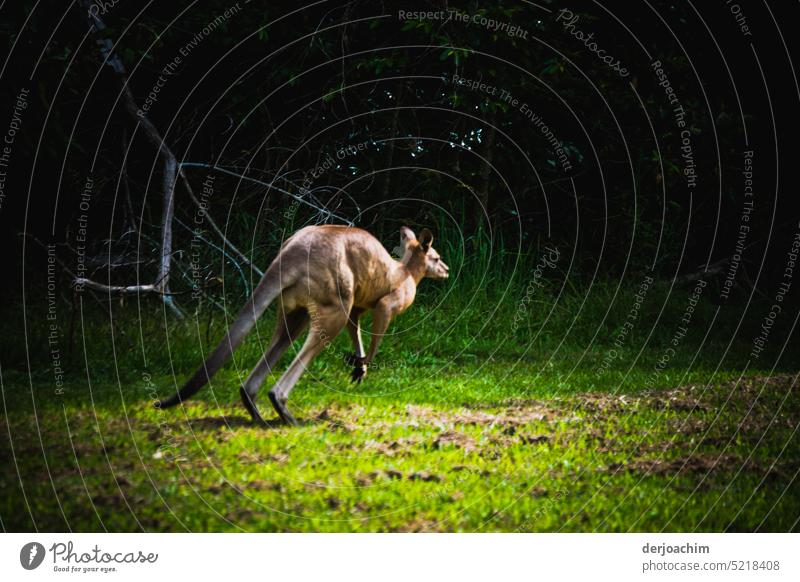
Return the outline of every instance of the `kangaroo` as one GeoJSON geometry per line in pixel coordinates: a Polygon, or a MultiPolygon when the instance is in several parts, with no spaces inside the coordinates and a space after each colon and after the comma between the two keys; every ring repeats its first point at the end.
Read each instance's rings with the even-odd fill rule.
{"type": "Polygon", "coordinates": [[[277,323],[268,348],[240,389],[242,401],[255,422],[265,424],[255,401],[261,385],[288,347],[309,327],[308,335],[299,353],[269,392],[270,402],[284,423],[296,425],[297,421],[287,408],[289,394],[311,362],[346,327],[356,352],[346,359],[353,367],[351,379],[358,382],[363,380],[392,318],[406,310],[414,301],[418,284],[423,278],[446,279],[449,275],[449,268],[432,247],[433,235],[429,229],[423,229],[418,239],[409,227],[401,227],[400,237],[402,257],[395,261],[375,237],[362,229],[332,225],[304,227],[287,239],[256,288],[231,325],[226,336],[205,362],[176,394],[155,404],[156,408],[167,408],[182,402],[200,390],[224,364],[252,329],[258,319],[275,299],[279,299],[277,323]],[[372,336],[368,352],[364,353],[359,318],[370,309],[373,313],[372,336]]]}

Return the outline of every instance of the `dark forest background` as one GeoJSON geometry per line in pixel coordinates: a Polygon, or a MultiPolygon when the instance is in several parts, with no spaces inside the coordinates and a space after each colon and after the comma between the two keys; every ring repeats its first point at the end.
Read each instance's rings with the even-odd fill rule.
{"type": "MultiPolygon", "coordinates": [[[[787,38],[760,35],[755,53],[724,2],[627,2],[605,8],[588,3],[571,7],[604,48],[628,66],[630,77],[622,79],[554,21],[561,3],[542,2],[551,13],[522,2],[449,4],[445,3],[320,2],[300,10],[296,3],[248,2],[200,41],[173,71],[147,114],[179,161],[216,165],[246,178],[190,166],[184,169],[197,197],[208,174],[215,176],[209,212],[234,244],[263,268],[282,237],[305,223],[332,219],[285,194],[299,194],[309,172],[346,146],[363,147],[308,183],[308,200],[375,232],[389,246],[401,224],[462,233],[463,240],[451,240],[468,267],[476,253],[492,252],[497,262],[533,255],[547,239],[575,250],[574,272],[587,277],[653,269],[661,279],[696,271],[733,255],[743,206],[743,150],[755,151],[755,207],[737,284],[769,289],[796,227],[795,183],[787,169],[793,166],[797,81],[787,75],[787,38]],[[681,142],[665,95],[649,65],[660,59],[687,114],[698,178],[691,195],[682,173],[681,142]],[[474,23],[399,20],[397,10],[446,8],[513,23],[529,31],[528,40],[486,31],[474,23]],[[565,171],[545,138],[521,112],[499,98],[451,83],[454,74],[506,90],[541,116],[562,144],[571,166],[565,171]],[[620,11],[631,34],[607,12],[620,11]],[[713,25],[714,34],[698,34],[698,25],[713,25]]],[[[15,145],[0,221],[7,263],[6,294],[19,295],[21,270],[36,280],[44,253],[30,238],[25,245],[20,232],[58,246],[60,260],[73,267],[81,194],[88,176],[94,183],[88,221],[88,257],[95,276],[119,284],[152,277],[158,265],[162,166],[156,149],[121,102],[121,76],[102,64],[97,38],[110,38],[127,71],[127,83],[141,108],[164,68],[201,30],[236,3],[233,2],[108,3],[102,18],[108,27],[101,35],[89,31],[86,11],[76,5],[41,11],[17,34],[31,5],[16,6],[20,21],[6,19],[1,27],[14,51],[4,70],[3,119],[11,119],[16,94],[26,87],[31,95],[15,145]],[[43,47],[44,31],[53,32],[43,47]]],[[[175,268],[186,271],[189,226],[197,211],[181,182],[176,183],[175,268]]],[[[751,30],[771,30],[770,18],[790,19],[798,9],[794,4],[756,10],[757,3],[742,2],[751,30]]],[[[203,254],[207,277],[222,271],[226,256],[208,245],[203,254]]],[[[180,276],[173,273],[173,288],[181,288],[180,276]]]]}

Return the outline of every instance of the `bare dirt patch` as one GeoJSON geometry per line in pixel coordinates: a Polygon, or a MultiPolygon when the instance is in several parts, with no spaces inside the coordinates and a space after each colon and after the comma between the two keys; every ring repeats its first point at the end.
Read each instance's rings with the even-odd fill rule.
{"type": "Polygon", "coordinates": [[[402,437],[388,442],[373,440],[367,440],[363,446],[364,450],[375,452],[391,457],[396,456],[404,456],[410,454],[412,449],[421,442],[418,439],[402,437]]]}
{"type": "Polygon", "coordinates": [[[468,452],[476,450],[477,446],[475,440],[471,437],[463,433],[451,430],[447,430],[438,435],[433,442],[433,448],[438,449],[444,448],[450,446],[455,446],[463,449],[468,452]]]}
{"type": "Polygon", "coordinates": [[[784,478],[790,475],[790,469],[774,463],[767,463],[751,459],[745,459],[735,455],[695,454],[670,460],[654,459],[637,459],[609,465],[606,470],[614,472],[625,471],[640,473],[647,475],[673,476],[697,474],[709,474],[720,472],[750,471],[765,475],[774,475],[784,478]]]}
{"type": "Polygon", "coordinates": [[[439,411],[429,407],[410,405],[406,406],[406,415],[416,421],[423,421],[429,424],[433,424],[442,428],[450,428],[457,425],[470,426],[477,426],[502,427],[526,425],[531,423],[551,420],[556,416],[554,410],[537,404],[526,407],[518,406],[510,406],[505,410],[497,412],[488,412],[480,410],[463,409],[451,411],[439,411]]]}

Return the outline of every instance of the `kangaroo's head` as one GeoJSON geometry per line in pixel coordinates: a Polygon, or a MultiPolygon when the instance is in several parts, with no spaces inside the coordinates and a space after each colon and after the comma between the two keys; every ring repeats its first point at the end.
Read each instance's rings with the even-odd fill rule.
{"type": "Polygon", "coordinates": [[[418,239],[413,231],[407,227],[402,227],[400,232],[403,251],[401,261],[410,268],[417,267],[423,271],[422,276],[434,279],[445,279],[449,277],[449,268],[441,259],[440,255],[432,246],[433,236],[430,230],[426,228],[422,230],[418,239]]]}

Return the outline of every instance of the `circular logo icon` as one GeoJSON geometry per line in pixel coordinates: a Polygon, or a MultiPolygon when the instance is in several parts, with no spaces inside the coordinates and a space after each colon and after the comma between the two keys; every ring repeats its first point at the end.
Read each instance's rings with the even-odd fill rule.
{"type": "Polygon", "coordinates": [[[32,570],[41,565],[45,557],[45,549],[43,545],[37,542],[30,542],[23,546],[20,552],[20,562],[23,568],[27,570],[32,570]]]}

